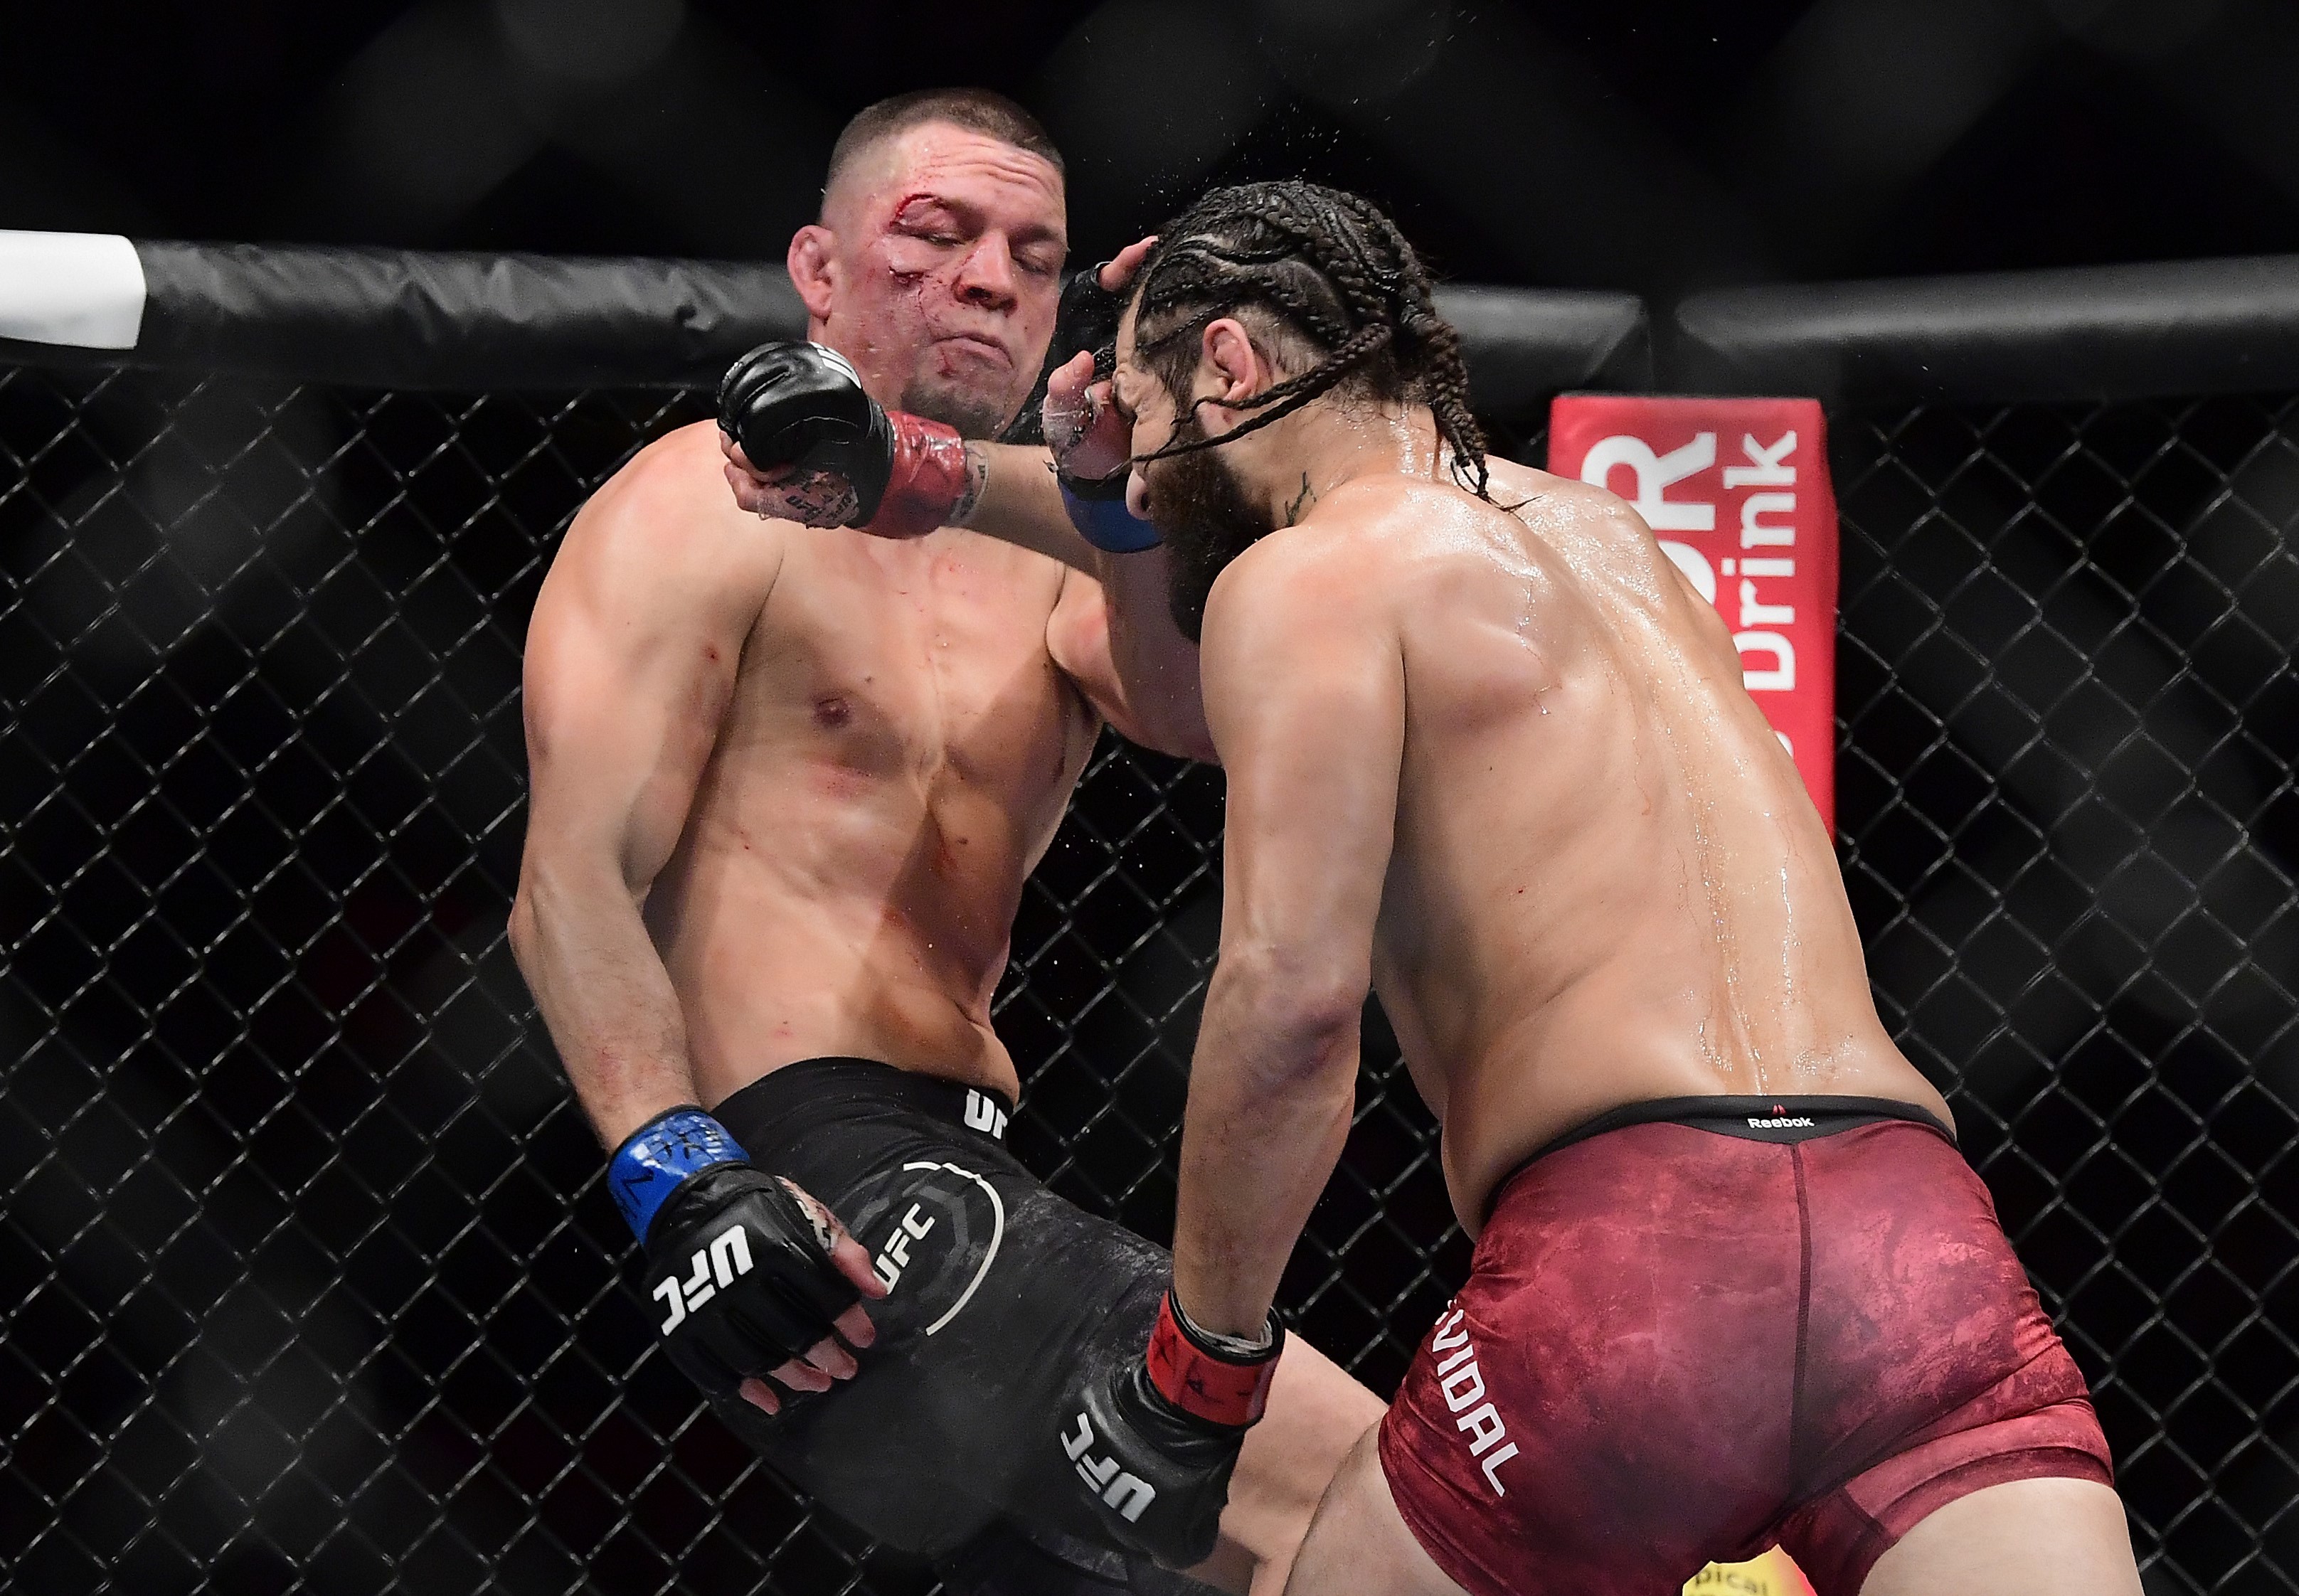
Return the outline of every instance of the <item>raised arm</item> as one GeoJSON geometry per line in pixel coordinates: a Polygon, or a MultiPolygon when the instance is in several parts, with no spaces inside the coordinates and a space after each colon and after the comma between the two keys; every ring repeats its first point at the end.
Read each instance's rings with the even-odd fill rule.
{"type": "Polygon", "coordinates": [[[1341,1152],[1354,1104],[1361,1008],[1370,988],[1374,931],[1391,853],[1405,731],[1405,680],[1401,650],[1382,599],[1340,544],[1342,530],[1319,525],[1315,541],[1280,534],[1241,556],[1216,584],[1206,615],[1203,670],[1208,721],[1228,778],[1222,941],[1199,1033],[1185,1113],[1174,1246],[1176,1300],[1208,1331],[1249,1337],[1261,1332],[1290,1254],[1341,1152]]]}

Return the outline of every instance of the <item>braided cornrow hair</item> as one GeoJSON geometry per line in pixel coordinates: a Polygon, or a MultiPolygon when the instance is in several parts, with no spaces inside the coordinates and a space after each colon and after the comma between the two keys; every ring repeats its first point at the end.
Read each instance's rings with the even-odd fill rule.
{"type": "Polygon", "coordinates": [[[1257,306],[1317,349],[1318,362],[1241,403],[1257,413],[1224,435],[1178,440],[1142,459],[1150,461],[1216,446],[1275,422],[1346,382],[1360,386],[1376,400],[1419,401],[1431,409],[1457,481],[1481,498],[1489,498],[1485,439],[1468,406],[1468,384],[1457,330],[1435,312],[1428,274],[1396,225],[1375,204],[1359,195],[1299,180],[1250,183],[1213,191],[1164,228],[1134,282],[1136,356],[1182,393],[1196,362],[1195,334],[1223,315],[1257,306]]]}

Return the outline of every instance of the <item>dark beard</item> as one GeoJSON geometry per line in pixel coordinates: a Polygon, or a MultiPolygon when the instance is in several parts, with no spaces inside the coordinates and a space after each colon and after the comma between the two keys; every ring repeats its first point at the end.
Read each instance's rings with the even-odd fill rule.
{"type": "Polygon", "coordinates": [[[902,393],[899,409],[953,427],[965,440],[990,440],[997,435],[1010,418],[999,396],[975,390],[915,377],[902,393]]]}
{"type": "MultiPolygon", "coordinates": [[[[1164,539],[1170,558],[1170,610],[1178,628],[1192,643],[1200,641],[1205,608],[1213,584],[1228,564],[1276,526],[1268,508],[1253,500],[1216,447],[1178,455],[1151,466],[1148,481],[1152,517],[1164,539]]],[[[1193,424],[1176,429],[1175,442],[1201,434],[1193,424]]]]}

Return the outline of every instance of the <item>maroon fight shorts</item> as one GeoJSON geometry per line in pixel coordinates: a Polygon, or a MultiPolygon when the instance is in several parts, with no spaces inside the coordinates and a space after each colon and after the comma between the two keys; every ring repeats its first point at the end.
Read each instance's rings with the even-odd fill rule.
{"type": "Polygon", "coordinates": [[[1468,1279],[1423,1347],[1380,1429],[1379,1455],[1397,1507],[1422,1546],[1471,1596],[1505,1596],[1540,1589],[1639,1596],[1672,1592],[1710,1560],[1740,1560],[1780,1542],[1823,1596],[1854,1596],[1877,1559],[1925,1515],[1955,1498],[1999,1482],[2050,1475],[2112,1483],[2110,1458],[2081,1375],[2043,1314],[1983,1187],[1941,1127],[1914,1107],[1872,1099],[1714,1097],[1637,1104],[1606,1115],[1546,1148],[1499,1187],[1468,1279]]]}

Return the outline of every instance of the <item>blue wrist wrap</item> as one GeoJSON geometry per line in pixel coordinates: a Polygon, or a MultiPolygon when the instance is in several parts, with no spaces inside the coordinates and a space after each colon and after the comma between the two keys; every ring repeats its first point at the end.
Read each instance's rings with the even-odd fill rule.
{"type": "Polygon", "coordinates": [[[645,1243],[653,1218],[673,1192],[691,1175],[718,1163],[747,1160],[747,1154],[723,1125],[697,1107],[680,1107],[665,1112],[635,1131],[614,1154],[609,1166],[609,1187],[614,1202],[641,1242],[645,1243]]]}
{"type": "Polygon", "coordinates": [[[1074,527],[1093,546],[1107,552],[1128,553],[1143,551],[1158,546],[1162,540],[1153,525],[1129,513],[1123,500],[1096,500],[1079,497],[1066,483],[1060,484],[1061,496],[1074,527]]]}

